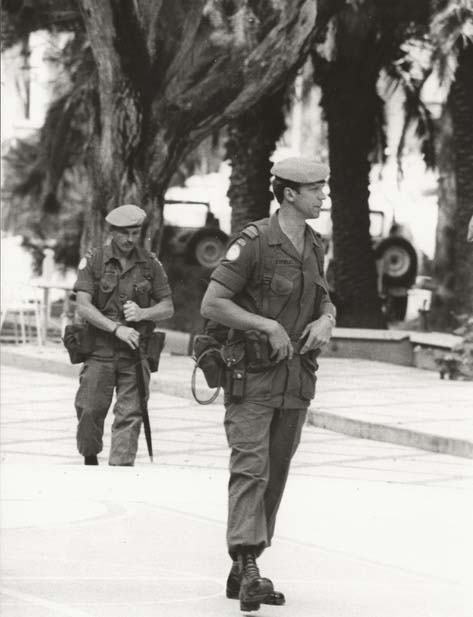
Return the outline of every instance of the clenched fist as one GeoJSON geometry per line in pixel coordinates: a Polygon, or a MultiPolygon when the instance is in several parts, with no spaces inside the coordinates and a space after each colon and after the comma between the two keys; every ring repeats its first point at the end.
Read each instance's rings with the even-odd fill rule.
{"type": "Polygon", "coordinates": [[[131,301],[127,301],[124,305],[124,316],[126,321],[130,322],[135,322],[139,321],[143,319],[142,314],[142,310],[135,302],[131,301]]]}

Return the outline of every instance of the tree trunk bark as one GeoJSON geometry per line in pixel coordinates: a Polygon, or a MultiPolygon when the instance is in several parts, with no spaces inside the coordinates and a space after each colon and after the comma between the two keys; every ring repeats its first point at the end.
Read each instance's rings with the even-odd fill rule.
{"type": "Polygon", "coordinates": [[[438,187],[438,218],[436,232],[436,243],[434,259],[434,275],[437,286],[432,302],[430,322],[431,327],[442,330],[454,326],[451,315],[454,302],[454,252],[453,247],[455,210],[457,205],[453,144],[453,132],[452,119],[449,107],[445,106],[439,122],[438,133],[437,157],[439,174],[438,187]]]}
{"type": "Polygon", "coordinates": [[[270,169],[272,165],[270,158],[275,149],[276,143],[285,128],[285,124],[283,108],[287,89],[283,88],[273,95],[265,98],[229,126],[229,136],[226,146],[232,169],[228,194],[232,211],[231,222],[232,237],[239,233],[248,223],[268,216],[273,195],[269,189],[270,169]]]}
{"type": "MultiPolygon", "coordinates": [[[[100,103],[100,121],[97,130],[101,144],[95,151],[95,172],[99,193],[93,204],[104,213],[123,203],[135,203],[145,209],[148,215],[145,244],[157,249],[162,232],[162,209],[164,192],[183,155],[214,130],[227,124],[258,103],[262,96],[283,86],[311,47],[317,5],[311,0],[280,0],[265,7],[245,3],[234,17],[225,4],[216,3],[209,12],[206,0],[189,3],[184,0],[152,1],[80,0],[82,15],[97,67],[100,103]]],[[[101,232],[98,228],[90,235],[97,236],[101,232]]],[[[259,195],[263,190],[256,185],[259,195]]]]}
{"type": "Polygon", "coordinates": [[[379,71],[379,63],[376,50],[376,35],[371,23],[369,11],[365,13],[349,7],[339,20],[337,26],[337,58],[328,64],[327,71],[322,80],[322,105],[326,113],[328,132],[333,231],[335,294],[338,307],[338,324],[346,327],[382,328],[386,326],[377,289],[377,272],[370,233],[369,202],[369,189],[370,155],[374,144],[377,113],[379,102],[376,87],[379,71]]]}
{"type": "MultiPolygon", "coordinates": [[[[384,328],[385,324],[377,289],[377,274],[370,233],[368,191],[370,166],[368,159],[370,148],[369,138],[372,130],[369,106],[363,107],[353,103],[348,111],[343,103],[340,107],[336,100],[326,105],[329,130],[330,167],[331,171],[330,186],[332,205],[335,287],[339,305],[338,325],[346,327],[384,328]]],[[[341,82],[337,94],[342,92],[343,86],[341,82]]],[[[352,91],[353,98],[357,95],[352,91]]]]}
{"type": "Polygon", "coordinates": [[[460,51],[458,61],[458,66],[451,89],[448,102],[452,113],[453,129],[454,163],[457,193],[457,205],[454,217],[453,251],[454,261],[454,302],[453,309],[456,314],[473,314],[473,244],[467,242],[466,238],[469,220],[473,215],[473,81],[473,44],[469,42],[464,42],[460,51]]]}

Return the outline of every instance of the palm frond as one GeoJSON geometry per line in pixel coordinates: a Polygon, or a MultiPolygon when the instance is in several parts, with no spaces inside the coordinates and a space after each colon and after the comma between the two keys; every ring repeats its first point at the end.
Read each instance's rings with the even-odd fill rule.
{"type": "Polygon", "coordinates": [[[434,49],[433,57],[440,79],[445,83],[452,83],[457,65],[457,55],[461,46],[469,42],[473,44],[473,3],[469,0],[436,0],[433,4],[433,13],[430,28],[430,36],[434,49]]]}

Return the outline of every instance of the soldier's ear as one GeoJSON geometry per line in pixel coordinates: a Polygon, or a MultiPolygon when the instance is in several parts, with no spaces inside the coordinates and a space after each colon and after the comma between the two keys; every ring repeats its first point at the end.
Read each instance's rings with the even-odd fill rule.
{"type": "Polygon", "coordinates": [[[295,191],[293,188],[286,186],[284,189],[284,196],[286,200],[292,203],[294,201],[295,195],[295,191]]]}

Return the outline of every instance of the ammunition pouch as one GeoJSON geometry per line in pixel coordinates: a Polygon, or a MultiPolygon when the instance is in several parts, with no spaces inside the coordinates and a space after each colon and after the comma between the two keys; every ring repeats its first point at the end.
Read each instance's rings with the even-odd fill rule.
{"type": "Polygon", "coordinates": [[[208,386],[211,388],[217,388],[223,384],[225,365],[221,353],[221,345],[215,337],[203,334],[205,335],[198,335],[194,338],[193,345],[193,354],[197,367],[201,369],[203,373],[208,386]]]}
{"type": "Polygon", "coordinates": [[[275,366],[275,362],[271,358],[271,348],[268,339],[266,335],[256,330],[249,330],[244,333],[245,347],[245,358],[246,370],[250,373],[258,373],[269,369],[275,366]]]}
{"type": "MultiPolygon", "coordinates": [[[[194,396],[199,403],[204,404],[215,400],[217,393],[208,401],[200,401],[195,394],[195,372],[198,367],[202,370],[207,384],[210,388],[218,388],[224,386],[231,402],[241,402],[245,397],[246,373],[255,373],[264,371],[275,366],[275,362],[270,357],[271,350],[267,336],[257,330],[249,330],[245,332],[226,328],[212,330],[212,334],[197,335],[194,339],[193,346],[193,355],[195,362],[193,381],[193,388],[194,396]]],[[[208,327],[205,331],[210,331],[208,327]]]]}
{"type": "Polygon", "coordinates": [[[94,346],[94,334],[89,324],[73,324],[65,327],[64,335],[62,340],[68,352],[71,364],[76,364],[84,362],[89,357],[93,350],[94,346]]]}
{"type": "Polygon", "coordinates": [[[165,333],[158,331],[156,332],[152,332],[149,336],[147,342],[145,354],[148,361],[150,372],[157,372],[159,365],[160,356],[164,347],[165,339],[165,333]]]}

